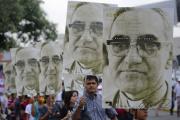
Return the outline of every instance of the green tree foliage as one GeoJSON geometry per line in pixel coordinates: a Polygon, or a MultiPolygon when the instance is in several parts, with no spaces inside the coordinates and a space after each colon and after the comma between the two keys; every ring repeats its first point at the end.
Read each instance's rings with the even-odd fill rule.
{"type": "Polygon", "coordinates": [[[40,6],[42,2],[41,0],[0,0],[0,50],[7,50],[12,47],[17,47],[17,45],[21,45],[18,43],[29,44],[34,44],[43,40],[55,40],[57,37],[57,33],[55,24],[51,23],[46,19],[46,15],[40,6]]]}

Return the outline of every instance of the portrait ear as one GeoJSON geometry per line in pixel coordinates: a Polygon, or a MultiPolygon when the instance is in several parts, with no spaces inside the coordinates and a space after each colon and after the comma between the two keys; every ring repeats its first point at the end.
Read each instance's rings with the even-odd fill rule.
{"type": "Polygon", "coordinates": [[[168,56],[169,56],[166,64],[165,69],[170,69],[168,68],[172,67],[173,54],[172,51],[173,51],[172,44],[171,44],[169,49],[169,53],[168,56]]]}

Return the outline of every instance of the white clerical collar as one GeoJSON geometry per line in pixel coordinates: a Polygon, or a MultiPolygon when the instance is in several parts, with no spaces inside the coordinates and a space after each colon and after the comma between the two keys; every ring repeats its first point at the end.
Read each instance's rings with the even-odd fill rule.
{"type": "Polygon", "coordinates": [[[37,94],[36,90],[35,89],[31,90],[24,87],[23,90],[23,95],[27,95],[36,96],[37,94]]]}

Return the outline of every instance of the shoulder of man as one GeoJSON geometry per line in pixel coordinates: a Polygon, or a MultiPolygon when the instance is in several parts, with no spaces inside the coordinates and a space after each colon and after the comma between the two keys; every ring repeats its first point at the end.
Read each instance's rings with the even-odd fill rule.
{"type": "Polygon", "coordinates": [[[98,93],[96,93],[96,97],[101,100],[102,100],[102,95],[98,93]]]}

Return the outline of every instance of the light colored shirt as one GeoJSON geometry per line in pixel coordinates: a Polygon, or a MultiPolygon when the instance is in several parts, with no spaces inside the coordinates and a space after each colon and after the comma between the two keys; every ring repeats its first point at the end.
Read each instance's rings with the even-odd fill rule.
{"type": "Polygon", "coordinates": [[[62,101],[62,92],[64,91],[60,91],[56,96],[56,101],[62,101]]]}
{"type": "Polygon", "coordinates": [[[36,96],[37,94],[36,90],[35,89],[31,90],[28,90],[28,89],[24,87],[23,90],[23,95],[30,95],[32,98],[32,96],[36,96]]]}
{"type": "Polygon", "coordinates": [[[32,116],[31,111],[32,108],[32,104],[28,104],[26,107],[25,112],[26,113],[29,115],[29,120],[33,120],[36,119],[32,116]]]}
{"type": "Polygon", "coordinates": [[[174,89],[175,94],[176,92],[176,97],[180,97],[180,83],[177,83],[174,89]]]}
{"type": "Polygon", "coordinates": [[[8,106],[8,99],[5,95],[1,95],[0,97],[0,101],[2,106],[3,113],[5,113],[6,109],[8,106]]]}

